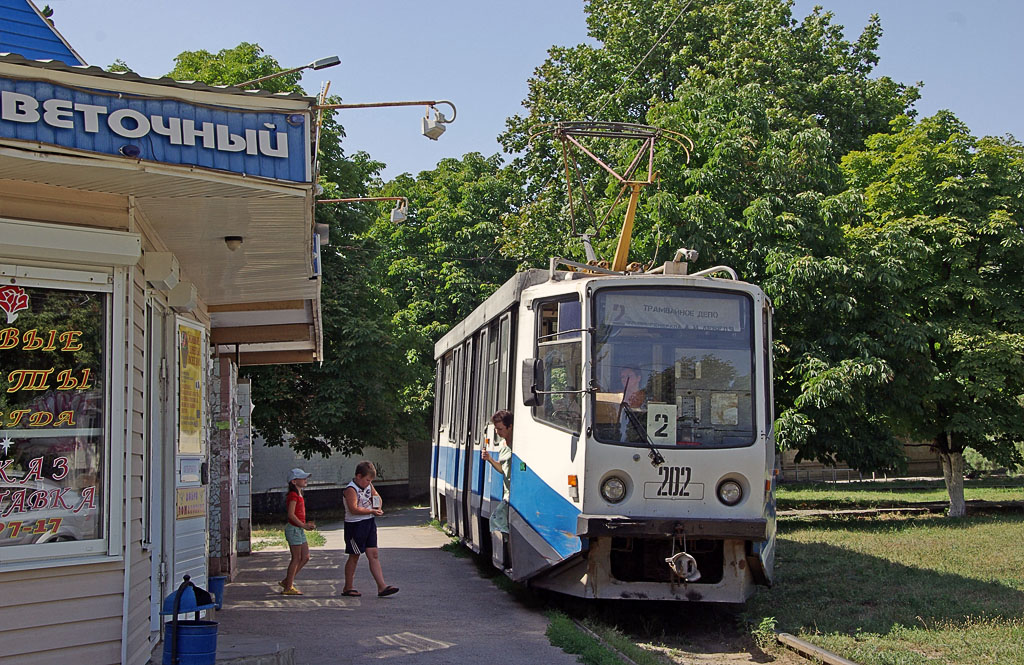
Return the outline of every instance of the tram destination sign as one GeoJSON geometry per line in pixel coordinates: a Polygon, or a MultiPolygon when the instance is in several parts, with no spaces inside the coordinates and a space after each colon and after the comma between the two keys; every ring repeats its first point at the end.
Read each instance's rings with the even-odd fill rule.
{"type": "Polygon", "coordinates": [[[602,324],[626,327],[640,327],[666,329],[700,330],[738,332],[742,330],[740,302],[736,297],[724,297],[720,298],[654,295],[630,293],[607,294],[602,324]]]}
{"type": "Polygon", "coordinates": [[[301,182],[310,181],[308,114],[244,110],[232,107],[194,104],[172,99],[140,96],[94,89],[86,90],[37,81],[0,78],[0,138],[13,139],[166,164],[187,165],[274,179],[301,182]]]}

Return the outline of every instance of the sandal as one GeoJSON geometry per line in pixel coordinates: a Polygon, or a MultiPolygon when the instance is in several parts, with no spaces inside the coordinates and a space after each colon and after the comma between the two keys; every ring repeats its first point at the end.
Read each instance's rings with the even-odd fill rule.
{"type": "Polygon", "coordinates": [[[393,595],[399,591],[399,587],[389,586],[384,589],[378,592],[378,596],[382,597],[387,596],[393,595]]]}
{"type": "Polygon", "coordinates": [[[292,588],[285,589],[280,593],[283,595],[303,595],[303,593],[293,586],[292,588]]]}
{"type": "Polygon", "coordinates": [[[362,594],[358,591],[354,589],[345,589],[342,593],[343,596],[356,597],[360,597],[362,594]]]}

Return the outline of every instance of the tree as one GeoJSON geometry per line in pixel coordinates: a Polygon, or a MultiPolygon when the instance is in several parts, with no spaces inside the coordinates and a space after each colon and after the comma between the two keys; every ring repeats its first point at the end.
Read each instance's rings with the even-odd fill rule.
{"type": "Polygon", "coordinates": [[[889,278],[875,289],[876,299],[862,302],[864,317],[887,342],[887,361],[896,373],[891,400],[882,403],[896,431],[909,437],[926,439],[939,454],[950,499],[949,516],[964,516],[964,451],[969,447],[994,462],[1010,467],[1023,461],[1018,443],[1024,440],[1024,310],[1019,299],[1024,285],[1024,149],[1014,139],[975,138],[952,113],[945,111],[916,123],[905,117],[894,120],[892,132],[869,137],[865,150],[851,153],[842,162],[853,196],[863,197],[864,224],[849,231],[862,262],[889,278]]]}
{"type": "MultiPolygon", "coordinates": [[[[242,372],[253,379],[254,427],[269,445],[288,445],[306,455],[357,454],[366,446],[388,447],[410,436],[422,436],[423,429],[406,418],[399,398],[409,382],[403,334],[391,319],[396,306],[381,287],[370,263],[377,248],[374,240],[363,235],[372,220],[360,208],[318,206],[316,220],[330,225],[332,245],[323,248],[321,297],[325,360],[321,365],[305,364],[246,368],[242,372]]],[[[280,71],[279,63],[257,44],[243,43],[215,54],[204,50],[183,52],[175,58],[176,66],[169,76],[178,79],[198,80],[214,85],[232,85],[280,71]]],[[[323,116],[318,163],[325,198],[366,196],[383,165],[361,152],[346,157],[341,144],[345,131],[331,113],[323,116]]],[[[261,82],[260,87],[274,92],[303,92],[299,85],[299,72],[261,82]]]]}
{"type": "Polygon", "coordinates": [[[421,172],[415,179],[405,173],[389,183],[381,192],[386,195],[405,196],[409,199],[409,218],[395,225],[380,216],[366,235],[378,243],[379,251],[373,261],[373,271],[381,275],[386,295],[397,304],[393,325],[403,331],[412,381],[404,388],[402,401],[409,420],[427,425],[433,402],[433,345],[450,327],[469,314],[515,271],[518,261],[500,255],[502,220],[514,209],[518,189],[502,170],[499,156],[486,158],[477,153],[469,153],[461,159],[443,159],[435,169],[421,172]]]}
{"type": "Polygon", "coordinates": [[[106,71],[111,72],[121,73],[130,72],[134,72],[130,67],[123,59],[118,58],[106,68],[106,71]]]}
{"type": "MultiPolygon", "coordinates": [[[[242,42],[238,46],[221,50],[215,54],[206,50],[184,51],[175,57],[175,68],[166,75],[175,80],[191,80],[200,81],[212,85],[234,85],[279,72],[284,69],[275,58],[264,53],[262,47],[254,43],[242,42]]],[[[261,82],[259,88],[272,92],[303,92],[299,84],[302,72],[293,72],[261,82]]]]}
{"type": "MultiPolygon", "coordinates": [[[[664,261],[677,246],[700,250],[701,265],[732,264],[746,280],[760,284],[775,303],[777,438],[782,446],[797,449],[799,457],[834,463],[841,459],[864,471],[897,467],[903,452],[884,416],[872,406],[890,393],[893,371],[876,340],[865,334],[846,334],[857,318],[856,302],[874,286],[856,263],[843,228],[861,210],[845,190],[839,159],[850,150],[862,148],[867,136],[888,130],[890,120],[910,111],[918,90],[872,74],[881,27],[874,16],[856,41],[847,41],[829,13],[818,10],[797,23],[786,0],[724,0],[694,4],[680,14],[683,3],[664,0],[591,0],[587,6],[589,32],[598,44],[553,49],[530,83],[526,115],[509,118],[502,142],[508,151],[523,152],[513,163],[532,199],[509,226],[504,245],[517,254],[544,253],[583,256],[578,243],[566,240],[568,224],[564,194],[543,187],[559,180],[559,150],[542,136],[529,140],[546,121],[589,118],[643,123],[690,135],[697,144],[691,156],[667,141],[657,151],[658,190],[642,199],[634,233],[634,259],[664,261]]],[[[595,167],[584,171],[584,188],[602,216],[618,189],[595,167]]],[[[616,239],[607,231],[596,238],[595,247],[607,257],[616,239]]],[[[623,168],[632,154],[599,144],[623,168]]]]}

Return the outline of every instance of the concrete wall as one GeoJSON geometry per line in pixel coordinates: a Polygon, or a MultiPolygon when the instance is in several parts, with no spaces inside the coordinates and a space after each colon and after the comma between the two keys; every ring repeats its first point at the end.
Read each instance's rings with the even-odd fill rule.
{"type": "Polygon", "coordinates": [[[378,470],[378,477],[374,485],[383,498],[390,502],[411,500],[428,494],[430,442],[400,444],[392,449],[367,448],[361,456],[347,457],[336,454],[328,458],[317,455],[308,460],[287,446],[267,446],[264,440],[257,436],[253,443],[252,480],[252,510],[256,518],[283,514],[288,472],[296,466],[312,474],[305,495],[307,507],[310,511],[343,508],[341,492],[354,475],[355,466],[364,459],[372,461],[378,470]]]}

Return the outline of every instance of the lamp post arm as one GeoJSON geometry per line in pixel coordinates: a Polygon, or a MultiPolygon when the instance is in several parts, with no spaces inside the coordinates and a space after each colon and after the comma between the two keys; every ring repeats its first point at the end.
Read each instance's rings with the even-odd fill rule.
{"type": "Polygon", "coordinates": [[[407,197],[357,197],[355,198],[323,199],[318,200],[317,203],[340,203],[363,202],[386,201],[399,201],[403,203],[406,208],[408,205],[407,197]]]}
{"type": "Polygon", "coordinates": [[[336,104],[316,105],[313,109],[322,110],[338,110],[349,109],[372,108],[394,107],[405,106],[422,106],[433,107],[439,104],[446,104],[452,108],[452,118],[446,119],[445,123],[454,121],[457,111],[453,103],[447,100],[423,100],[421,101],[407,101],[368,103],[350,104],[336,104]]]}
{"type": "Polygon", "coordinates": [[[278,77],[301,71],[310,67],[310,65],[303,65],[303,66],[281,71],[265,76],[247,81],[236,85],[235,87],[244,87],[267,80],[278,77]]]}

